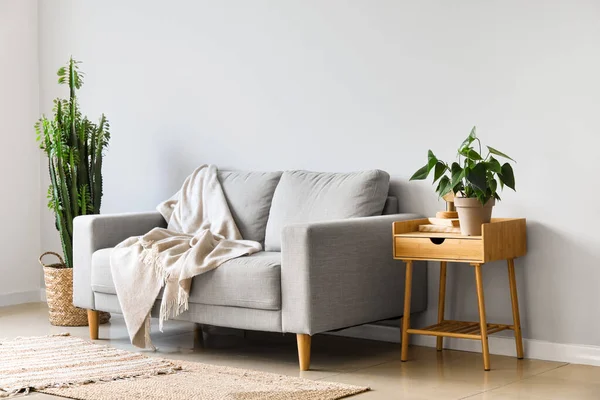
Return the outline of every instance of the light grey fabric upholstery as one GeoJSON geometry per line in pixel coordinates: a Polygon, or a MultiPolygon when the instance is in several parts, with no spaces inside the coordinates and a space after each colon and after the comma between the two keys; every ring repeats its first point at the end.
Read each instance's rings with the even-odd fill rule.
{"type": "Polygon", "coordinates": [[[82,216],[74,218],[73,253],[74,268],[73,301],[75,306],[88,309],[95,309],[93,292],[91,287],[92,255],[96,250],[115,246],[128,237],[142,235],[156,227],[166,227],[166,222],[159,212],[152,212],[103,215],[94,215],[82,216]]]}
{"type": "Polygon", "coordinates": [[[281,310],[265,310],[246,308],[209,305],[190,303],[188,311],[180,315],[177,319],[186,321],[231,328],[265,331],[276,332],[281,332],[281,310]]]}
{"type": "Polygon", "coordinates": [[[281,233],[283,228],[290,224],[381,215],[389,191],[389,173],[378,170],[350,173],[324,173],[304,171],[288,171],[284,172],[275,191],[267,224],[265,244],[265,251],[281,251],[281,233]]]}
{"type": "Polygon", "coordinates": [[[230,260],[213,270],[193,278],[190,296],[190,303],[240,307],[265,310],[281,310],[281,252],[260,252],[251,255],[230,260]]]}
{"type": "MultiPolygon", "coordinates": [[[[276,332],[281,332],[281,311],[264,310],[236,307],[232,307],[198,304],[190,303],[188,311],[173,319],[231,328],[276,332]]],[[[103,293],[95,293],[95,302],[99,310],[115,313],[121,313],[119,303],[116,295],[103,293]]],[[[160,302],[156,302],[152,312],[153,317],[159,317],[160,302]]]]}
{"type": "MultiPolygon", "coordinates": [[[[403,295],[405,268],[403,263],[392,258],[392,242],[391,229],[394,221],[418,218],[414,213],[288,225],[283,229],[282,258],[282,310],[284,332],[312,334],[399,316],[403,311],[403,295]]],[[[413,282],[415,290],[411,310],[423,310],[426,306],[426,294],[424,290],[426,279],[426,268],[415,268],[413,282]]]]}
{"type": "Polygon", "coordinates": [[[221,184],[231,212],[242,237],[247,240],[253,240],[263,244],[265,239],[265,232],[271,204],[276,187],[281,177],[282,172],[255,172],[233,171],[218,171],[218,178],[221,184]]]}
{"type": "MultiPolygon", "coordinates": [[[[116,313],[121,314],[122,312],[118,300],[117,295],[113,294],[94,292],[94,300],[98,310],[104,311],[112,313],[116,313]]],[[[155,302],[154,309],[159,310],[160,306],[160,301],[155,302]]]]}
{"type": "Polygon", "coordinates": [[[397,197],[389,196],[388,196],[386,200],[382,214],[383,215],[388,215],[397,214],[399,211],[399,206],[397,197]]]}
{"type": "Polygon", "coordinates": [[[112,251],[111,247],[106,249],[100,249],[93,253],[92,258],[91,287],[92,286],[92,291],[101,293],[114,294],[116,295],[116,291],[110,268],[110,255],[112,251]]]}
{"type": "MultiPolygon", "coordinates": [[[[265,237],[265,228],[273,223],[271,233],[274,243],[281,239],[282,254],[264,252],[231,261],[212,271],[193,280],[188,312],[183,313],[178,319],[231,328],[312,334],[399,316],[403,313],[404,263],[392,259],[392,221],[419,217],[408,214],[345,219],[356,214],[371,215],[396,212],[398,200],[387,196],[389,176],[380,170],[354,174],[323,174],[300,171],[288,172],[275,190],[280,173],[263,174],[224,172],[219,175],[231,209],[242,233],[247,238],[257,240],[265,237]],[[273,202],[267,224],[266,217],[272,196],[273,202]],[[254,184],[260,186],[260,190],[252,191],[254,184]]],[[[166,227],[166,223],[158,212],[76,217],[74,224],[74,304],[79,307],[119,313],[120,309],[110,273],[107,248],[113,247],[128,237],[142,235],[156,227],[166,227]]],[[[425,310],[427,302],[425,263],[417,263],[414,268],[412,306],[412,312],[425,310]]],[[[269,228],[266,235],[269,242],[269,228]]]]}
{"type": "MultiPolygon", "coordinates": [[[[260,252],[251,255],[227,261],[218,268],[193,278],[189,302],[201,304],[238,307],[267,310],[281,310],[281,254],[277,252],[260,252]]],[[[92,290],[99,293],[116,294],[110,270],[110,254],[112,248],[97,250],[92,257],[92,290]]]]}

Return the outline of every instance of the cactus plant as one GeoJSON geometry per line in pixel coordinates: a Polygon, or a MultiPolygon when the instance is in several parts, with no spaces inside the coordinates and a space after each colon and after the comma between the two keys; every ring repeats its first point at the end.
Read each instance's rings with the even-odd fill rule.
{"type": "Polygon", "coordinates": [[[76,92],[83,84],[83,73],[79,69],[79,62],[71,58],[67,65],[58,69],[58,83],[68,85],[70,94],[68,99],[55,98],[53,110],[54,116],[50,119],[43,115],[35,125],[36,139],[47,156],[51,183],[48,189],[48,206],[55,216],[55,224],[60,235],[66,266],[72,269],[73,220],[77,215],[96,214],[100,212],[103,185],[102,178],[102,164],[104,152],[110,139],[109,124],[103,113],[98,123],[94,123],[81,114],[77,101],[76,92]]]}

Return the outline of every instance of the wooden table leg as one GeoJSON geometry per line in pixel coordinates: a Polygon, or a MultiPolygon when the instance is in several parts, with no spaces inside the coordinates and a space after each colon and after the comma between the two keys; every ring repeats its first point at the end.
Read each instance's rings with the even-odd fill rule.
{"type": "Polygon", "coordinates": [[[480,325],[482,348],[483,357],[484,365],[484,371],[490,371],[489,347],[488,342],[487,325],[485,309],[485,303],[484,296],[482,275],[481,264],[474,264],[475,269],[476,283],[478,299],[478,304],[480,321],[480,325]]]}
{"type": "Polygon", "coordinates": [[[411,294],[412,284],[412,272],[413,264],[412,260],[407,260],[406,263],[405,286],[404,307],[404,311],[402,320],[401,357],[401,361],[408,361],[408,352],[409,336],[407,331],[410,327],[411,294]]]}
{"type": "Polygon", "coordinates": [[[524,356],[523,351],[522,335],[520,323],[520,317],[518,301],[517,288],[515,274],[514,263],[514,259],[507,259],[508,266],[508,270],[510,291],[511,296],[513,319],[514,330],[516,345],[517,359],[523,359],[524,356]]]}
{"type": "MultiPolygon", "coordinates": [[[[438,324],[444,322],[445,306],[446,284],[446,273],[447,261],[440,261],[440,277],[439,286],[438,309],[438,318],[437,320],[438,324]]],[[[440,352],[443,348],[443,337],[436,337],[436,349],[440,352]]]]}

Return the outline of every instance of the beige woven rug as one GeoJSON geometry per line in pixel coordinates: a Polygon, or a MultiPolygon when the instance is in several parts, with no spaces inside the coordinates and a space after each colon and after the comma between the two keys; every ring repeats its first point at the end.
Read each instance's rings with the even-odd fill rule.
{"type": "Polygon", "coordinates": [[[303,379],[262,372],[188,362],[164,360],[94,344],[85,340],[64,335],[57,336],[22,338],[0,342],[0,396],[29,388],[49,394],[81,400],[155,400],[176,400],[185,399],[220,400],[335,400],[367,391],[368,388],[303,379]]]}
{"type": "Polygon", "coordinates": [[[176,364],[167,360],[147,357],[141,354],[130,352],[92,343],[82,339],[64,334],[60,335],[37,337],[25,337],[8,340],[0,340],[0,397],[7,397],[12,394],[27,392],[32,389],[40,389],[52,387],[63,387],[95,382],[172,373],[181,368],[176,364]]]}

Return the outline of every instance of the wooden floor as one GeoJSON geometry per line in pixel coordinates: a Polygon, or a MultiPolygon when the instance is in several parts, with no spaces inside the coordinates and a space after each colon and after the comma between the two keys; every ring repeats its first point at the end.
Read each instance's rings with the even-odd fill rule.
{"type": "MultiPolygon", "coordinates": [[[[517,399],[600,399],[600,367],[595,367],[526,359],[519,361],[512,357],[491,355],[492,371],[483,372],[481,354],[446,350],[438,353],[435,348],[409,347],[409,362],[400,363],[400,345],[325,335],[318,335],[312,338],[311,371],[299,372],[298,367],[295,335],[248,333],[245,338],[240,332],[229,335],[211,334],[205,337],[204,347],[195,344],[193,324],[168,321],[163,334],[153,325],[153,341],[159,349],[157,353],[144,352],[149,355],[266,371],[311,379],[370,386],[373,391],[353,397],[358,400],[379,399],[434,399],[438,400],[451,399],[494,400],[517,399]]],[[[83,337],[88,337],[88,327],[76,328],[53,327],[46,321],[47,309],[43,303],[0,308],[0,337],[33,336],[64,332],[83,337]]],[[[100,343],[131,350],[136,350],[129,344],[123,319],[116,315],[111,324],[100,327],[100,343]]],[[[35,400],[59,398],[35,393],[25,398],[35,400]]]]}

